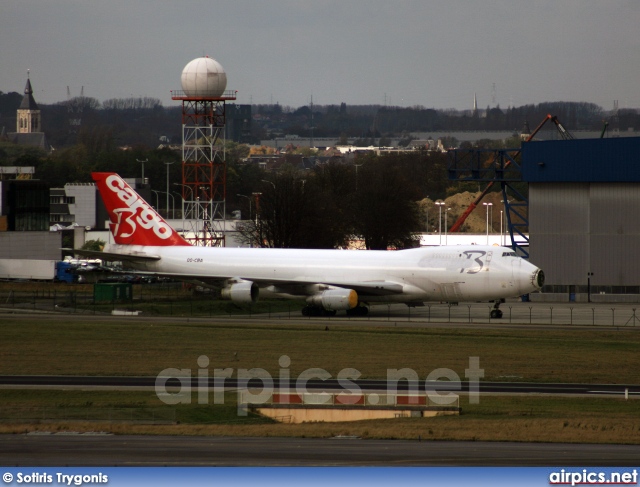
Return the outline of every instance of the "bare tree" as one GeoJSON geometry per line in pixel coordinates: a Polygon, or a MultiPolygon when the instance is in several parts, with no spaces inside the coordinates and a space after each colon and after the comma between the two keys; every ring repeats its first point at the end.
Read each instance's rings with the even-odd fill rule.
{"type": "Polygon", "coordinates": [[[399,249],[415,246],[414,232],[420,227],[420,220],[418,206],[407,190],[408,183],[400,168],[390,163],[392,159],[388,157],[370,157],[360,169],[360,178],[354,208],[355,219],[354,223],[355,231],[364,239],[367,249],[385,250],[389,248],[395,248],[399,249]]]}

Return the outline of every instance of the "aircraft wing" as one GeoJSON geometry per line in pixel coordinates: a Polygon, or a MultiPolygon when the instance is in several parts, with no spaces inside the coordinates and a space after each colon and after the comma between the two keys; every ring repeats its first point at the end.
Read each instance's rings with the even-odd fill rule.
{"type": "Polygon", "coordinates": [[[324,283],[332,286],[355,290],[359,296],[381,296],[402,294],[403,290],[403,285],[389,281],[357,281],[355,282],[338,282],[324,283]]]}
{"type": "MultiPolygon", "coordinates": [[[[321,282],[295,279],[291,280],[282,280],[272,279],[268,281],[254,280],[253,281],[261,287],[273,286],[276,292],[295,294],[306,294],[305,292],[309,286],[323,286],[347,289],[352,289],[360,296],[382,296],[402,294],[403,290],[403,285],[389,281],[331,281],[321,282]]],[[[253,280],[249,278],[245,280],[253,280]]]]}
{"type": "Polygon", "coordinates": [[[116,253],[76,249],[61,249],[74,252],[74,253],[84,257],[96,258],[107,261],[118,262],[141,262],[156,261],[161,259],[160,255],[149,254],[144,252],[134,251],[127,253],[122,252],[116,253]]]}
{"type": "MultiPolygon", "coordinates": [[[[198,281],[206,285],[213,286],[219,285],[230,279],[241,279],[254,282],[261,287],[273,286],[278,292],[302,295],[307,294],[305,289],[309,286],[329,286],[347,289],[352,289],[357,292],[359,296],[384,296],[402,294],[404,286],[396,282],[379,280],[365,281],[340,281],[320,282],[303,279],[293,279],[285,280],[271,279],[267,280],[253,279],[248,276],[211,276],[178,274],[162,272],[137,271],[136,274],[143,275],[150,275],[166,277],[193,282],[198,281]]],[[[127,253],[120,252],[116,253],[75,249],[63,249],[70,250],[83,257],[96,258],[108,261],[116,261],[134,263],[141,263],[160,260],[161,256],[138,251],[127,253]]]]}

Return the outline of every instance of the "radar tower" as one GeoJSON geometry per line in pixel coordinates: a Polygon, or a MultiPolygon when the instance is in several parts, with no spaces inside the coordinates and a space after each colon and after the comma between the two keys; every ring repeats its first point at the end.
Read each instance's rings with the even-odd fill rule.
{"type": "Polygon", "coordinates": [[[226,90],[226,74],[220,64],[212,58],[206,56],[195,59],[186,65],[182,73],[182,90],[172,91],[172,100],[182,101],[182,212],[186,239],[195,245],[218,247],[225,247],[226,195],[226,166],[224,146],[224,139],[220,140],[226,124],[226,101],[236,99],[236,91],[226,90]]]}

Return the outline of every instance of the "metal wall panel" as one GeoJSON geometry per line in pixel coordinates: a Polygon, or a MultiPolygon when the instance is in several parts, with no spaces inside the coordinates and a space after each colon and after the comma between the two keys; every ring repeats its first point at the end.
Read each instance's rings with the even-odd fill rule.
{"type": "Polygon", "coordinates": [[[589,185],[585,183],[540,183],[530,185],[529,194],[529,208],[530,232],[536,234],[540,233],[545,234],[549,233],[558,234],[587,234],[589,227],[589,185]]]}
{"type": "Polygon", "coordinates": [[[524,181],[533,182],[640,182],[640,137],[630,137],[628,138],[594,139],[547,141],[535,141],[524,143],[522,147],[522,176],[524,181]]]}
{"type": "Polygon", "coordinates": [[[618,183],[614,184],[598,183],[591,183],[590,188],[590,217],[591,265],[593,274],[592,281],[593,285],[635,286],[640,285],[640,218],[640,185],[633,183],[618,183]]]}
{"type": "Polygon", "coordinates": [[[5,259],[61,260],[62,234],[59,232],[42,231],[14,232],[0,232],[0,258],[5,259]]]}
{"type": "Polygon", "coordinates": [[[69,212],[74,215],[74,222],[81,226],[85,226],[96,227],[96,201],[98,198],[98,192],[94,183],[75,183],[65,185],[66,197],[74,197],[75,203],[69,203],[69,212]]]}
{"type": "Polygon", "coordinates": [[[588,272],[593,273],[590,284],[606,286],[640,286],[640,185],[633,183],[535,183],[530,185],[530,261],[545,270],[547,285],[586,285],[588,272]]]}
{"type": "Polygon", "coordinates": [[[591,234],[605,234],[614,237],[618,235],[635,235],[640,234],[640,184],[634,183],[618,183],[614,184],[598,183],[591,183],[590,188],[590,226],[591,234]]]}
{"type": "Polygon", "coordinates": [[[529,186],[529,196],[530,261],[544,270],[547,284],[567,285],[585,283],[589,256],[589,185],[582,183],[536,183],[529,186]]]}
{"type": "Polygon", "coordinates": [[[586,284],[586,277],[588,261],[588,245],[585,245],[585,237],[581,235],[550,235],[536,236],[535,242],[532,238],[530,245],[530,262],[538,266],[544,271],[546,285],[567,285],[586,284]]]}
{"type": "Polygon", "coordinates": [[[613,237],[606,235],[591,235],[591,271],[593,275],[590,282],[594,285],[613,286],[640,286],[640,259],[637,255],[640,251],[640,238],[636,235],[618,235],[613,237]]]}

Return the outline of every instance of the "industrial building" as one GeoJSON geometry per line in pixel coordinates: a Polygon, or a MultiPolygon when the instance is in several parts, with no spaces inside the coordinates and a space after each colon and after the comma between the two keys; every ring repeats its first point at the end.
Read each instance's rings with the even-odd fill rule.
{"type": "MultiPolygon", "coordinates": [[[[636,162],[640,149],[640,137],[623,137],[588,139],[574,139],[554,117],[549,116],[567,136],[564,140],[529,141],[523,143],[520,150],[467,149],[449,151],[448,178],[489,183],[479,199],[497,182],[501,187],[511,244],[517,252],[545,271],[546,280],[541,292],[530,296],[531,301],[640,302],[640,223],[637,217],[640,211],[640,167],[636,162]]],[[[449,230],[455,233],[459,224],[478,203],[478,198],[465,214],[449,230]]]]}
{"type": "Polygon", "coordinates": [[[640,149],[640,138],[612,138],[531,142],[522,145],[522,179],[529,184],[529,245],[530,261],[545,270],[546,284],[541,293],[533,299],[558,301],[639,302],[640,292],[640,169],[637,160],[640,149]]]}

